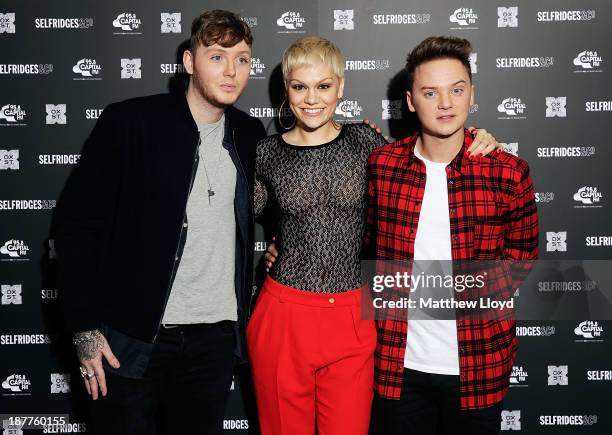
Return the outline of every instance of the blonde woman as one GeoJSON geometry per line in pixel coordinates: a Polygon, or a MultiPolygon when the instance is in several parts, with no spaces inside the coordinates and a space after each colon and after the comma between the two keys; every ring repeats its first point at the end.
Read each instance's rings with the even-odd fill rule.
{"type": "MultiPolygon", "coordinates": [[[[344,57],[336,46],[326,39],[311,36],[298,39],[283,54],[282,69],[286,91],[286,103],[295,117],[295,123],[284,134],[274,135],[259,142],[256,160],[256,213],[260,212],[268,200],[274,200],[280,212],[277,238],[278,256],[265,281],[247,331],[247,343],[253,374],[262,435],[314,435],[315,429],[322,435],[367,435],[373,391],[373,354],[376,342],[374,321],[362,319],[360,313],[361,276],[360,271],[360,248],[365,223],[366,163],[372,149],[387,143],[383,137],[365,124],[337,124],[332,117],[344,90],[344,57]]],[[[485,145],[495,141],[485,132],[479,132],[485,142],[472,150],[490,151],[495,147],[485,145]]]]}

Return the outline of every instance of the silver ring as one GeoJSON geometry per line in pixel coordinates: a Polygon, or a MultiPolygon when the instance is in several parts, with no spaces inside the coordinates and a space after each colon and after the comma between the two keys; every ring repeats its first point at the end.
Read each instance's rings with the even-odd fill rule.
{"type": "Polygon", "coordinates": [[[86,368],[85,368],[82,366],[79,367],[79,368],[82,378],[90,380],[91,379],[95,377],[95,373],[94,372],[90,373],[87,372],[86,368]]]}

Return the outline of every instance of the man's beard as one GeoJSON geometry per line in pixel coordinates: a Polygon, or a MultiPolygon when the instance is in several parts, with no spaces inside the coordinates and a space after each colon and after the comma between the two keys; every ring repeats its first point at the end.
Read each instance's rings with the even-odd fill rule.
{"type": "Polygon", "coordinates": [[[215,98],[214,94],[206,90],[205,86],[202,83],[196,69],[195,68],[191,76],[192,84],[194,89],[199,96],[213,106],[218,108],[223,109],[227,108],[230,104],[224,103],[215,98]]]}

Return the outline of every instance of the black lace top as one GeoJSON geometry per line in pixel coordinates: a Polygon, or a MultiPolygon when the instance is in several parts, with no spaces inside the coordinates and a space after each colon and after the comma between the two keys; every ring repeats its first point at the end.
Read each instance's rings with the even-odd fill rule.
{"type": "Polygon", "coordinates": [[[298,289],[315,292],[337,293],[353,289],[361,285],[360,262],[360,252],[366,217],[366,167],[368,156],[373,149],[387,143],[383,136],[364,124],[345,124],[337,138],[325,144],[314,146],[297,146],[286,143],[280,135],[273,135],[258,142],[256,166],[255,210],[258,215],[269,200],[275,201],[280,213],[276,238],[279,255],[270,273],[272,278],[281,283],[298,289]]]}

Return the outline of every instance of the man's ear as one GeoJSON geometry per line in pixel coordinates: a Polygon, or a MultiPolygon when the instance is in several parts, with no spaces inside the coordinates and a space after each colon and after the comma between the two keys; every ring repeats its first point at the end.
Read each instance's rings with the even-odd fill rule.
{"type": "Polygon", "coordinates": [[[471,91],[470,98],[470,106],[473,106],[475,101],[475,86],[473,85],[471,85],[471,88],[470,93],[471,91]]]}
{"type": "Polygon", "coordinates": [[[408,106],[409,110],[412,112],[416,112],[416,110],[412,102],[412,95],[411,91],[406,91],[406,99],[408,106]]]}
{"type": "Polygon", "coordinates": [[[194,54],[189,50],[185,50],[183,54],[183,64],[186,71],[189,75],[193,75],[193,70],[194,54]]]}

